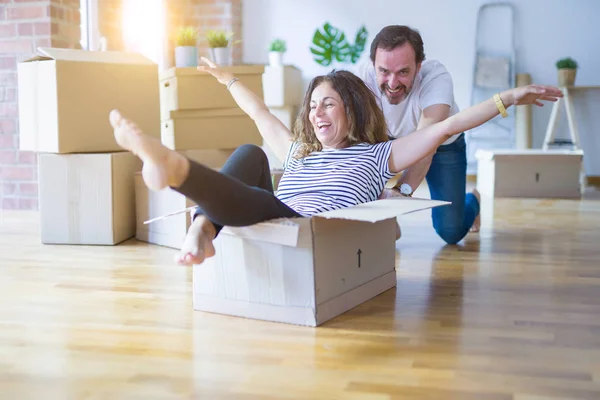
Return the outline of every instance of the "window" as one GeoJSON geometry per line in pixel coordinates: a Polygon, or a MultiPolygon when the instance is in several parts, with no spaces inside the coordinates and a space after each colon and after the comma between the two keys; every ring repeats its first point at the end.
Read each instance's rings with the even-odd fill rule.
{"type": "MultiPolygon", "coordinates": [[[[163,0],[122,0],[120,33],[121,31],[125,51],[139,52],[157,64],[161,71],[165,64],[164,53],[166,36],[165,35],[165,16],[163,0]]],[[[99,6],[105,5],[105,0],[80,0],[81,24],[81,46],[83,50],[98,51],[106,48],[106,41],[99,29],[99,6]]],[[[111,33],[105,33],[109,38],[111,33]]]]}
{"type": "Polygon", "coordinates": [[[99,30],[98,17],[98,0],[80,0],[81,25],[80,23],[81,31],[81,39],[80,43],[83,50],[101,50],[101,38],[99,30]]]}

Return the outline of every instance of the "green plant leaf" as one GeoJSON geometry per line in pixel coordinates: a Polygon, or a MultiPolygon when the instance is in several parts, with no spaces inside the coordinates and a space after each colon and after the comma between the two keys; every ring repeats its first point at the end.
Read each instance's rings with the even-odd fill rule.
{"type": "Polygon", "coordinates": [[[197,29],[191,26],[187,26],[185,27],[181,27],[178,31],[176,38],[176,46],[196,46],[198,33],[197,29]]]}
{"type": "Polygon", "coordinates": [[[570,57],[566,57],[561,59],[556,62],[556,67],[559,69],[577,69],[578,65],[576,61],[570,57]]]}
{"type": "Polygon", "coordinates": [[[314,61],[323,66],[329,66],[335,57],[335,59],[340,62],[344,62],[347,57],[350,45],[348,43],[343,32],[327,23],[325,23],[323,27],[323,33],[318,29],[316,30],[312,40],[313,46],[309,49],[314,56],[314,61]]]}
{"type": "Polygon", "coordinates": [[[356,36],[354,45],[349,47],[349,59],[352,64],[354,64],[357,62],[365,48],[366,41],[368,36],[368,32],[364,26],[362,26],[357,33],[356,36]]]}

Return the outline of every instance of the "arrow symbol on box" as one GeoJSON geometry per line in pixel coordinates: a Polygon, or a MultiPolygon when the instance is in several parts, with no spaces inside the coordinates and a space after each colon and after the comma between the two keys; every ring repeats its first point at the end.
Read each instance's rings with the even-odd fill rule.
{"type": "Polygon", "coordinates": [[[361,258],[362,250],[360,249],[359,248],[357,252],[358,258],[358,268],[362,267],[361,266],[361,258]]]}

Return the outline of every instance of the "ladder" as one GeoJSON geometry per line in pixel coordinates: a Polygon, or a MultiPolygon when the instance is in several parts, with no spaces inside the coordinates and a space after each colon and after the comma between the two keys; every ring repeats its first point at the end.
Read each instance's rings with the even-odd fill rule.
{"type": "MultiPolygon", "coordinates": [[[[515,87],[516,73],[516,58],[514,29],[515,23],[515,9],[511,3],[501,2],[483,4],[478,10],[475,39],[475,52],[471,91],[471,106],[490,98],[496,93],[515,87]]],[[[475,173],[476,169],[475,152],[479,149],[485,149],[514,148],[516,143],[515,134],[515,116],[510,112],[508,117],[504,118],[497,116],[485,124],[466,132],[468,173],[475,173]]]]}

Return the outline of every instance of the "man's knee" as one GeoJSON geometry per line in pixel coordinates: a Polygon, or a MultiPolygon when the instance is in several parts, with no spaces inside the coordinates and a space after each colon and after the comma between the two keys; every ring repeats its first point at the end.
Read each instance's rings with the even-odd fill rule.
{"type": "Polygon", "coordinates": [[[454,228],[435,228],[437,234],[448,244],[453,245],[457,243],[465,237],[465,233],[458,229],[454,228]]]}

